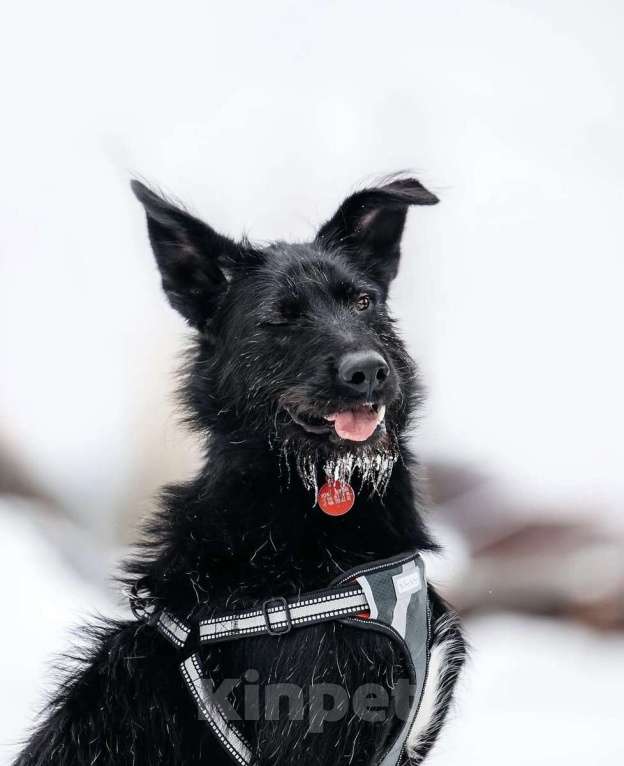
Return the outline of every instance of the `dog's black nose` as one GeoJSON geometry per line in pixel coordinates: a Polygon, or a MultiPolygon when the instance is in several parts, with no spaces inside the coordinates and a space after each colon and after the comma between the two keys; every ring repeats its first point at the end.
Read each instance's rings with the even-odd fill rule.
{"type": "Polygon", "coordinates": [[[362,394],[368,393],[370,399],[373,392],[381,390],[385,385],[389,372],[389,366],[381,355],[374,351],[361,351],[346,353],[340,361],[338,367],[338,377],[340,382],[353,393],[362,394]]]}

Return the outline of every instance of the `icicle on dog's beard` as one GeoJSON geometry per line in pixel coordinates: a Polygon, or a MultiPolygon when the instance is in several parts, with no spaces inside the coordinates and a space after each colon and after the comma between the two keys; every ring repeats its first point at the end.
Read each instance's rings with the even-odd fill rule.
{"type": "Polygon", "coordinates": [[[319,487],[319,469],[327,481],[338,481],[351,485],[353,476],[359,476],[362,488],[369,487],[371,495],[376,494],[381,497],[385,493],[393,468],[399,457],[398,445],[395,438],[388,433],[387,443],[361,447],[353,451],[337,452],[328,452],[326,448],[321,448],[286,442],[282,445],[281,456],[286,468],[288,485],[290,481],[290,462],[289,457],[293,457],[296,470],[305,488],[313,493],[316,501],[319,487]]]}

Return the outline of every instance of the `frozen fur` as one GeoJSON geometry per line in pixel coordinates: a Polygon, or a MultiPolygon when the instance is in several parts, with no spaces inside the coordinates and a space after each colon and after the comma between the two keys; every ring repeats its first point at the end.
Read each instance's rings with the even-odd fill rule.
{"type": "MultiPolygon", "coordinates": [[[[351,195],[308,243],[276,243],[259,248],[246,241],[234,242],[136,181],[132,186],[146,213],[149,236],[167,298],[195,331],[182,386],[182,402],[188,421],[204,441],[204,466],[193,480],[163,489],[158,508],[145,527],[139,552],[126,563],[125,584],[138,583],[155,607],[162,605],[191,620],[201,603],[204,610],[243,608],[274,595],[289,596],[327,586],[337,575],[354,566],[413,550],[427,551],[436,548],[425,527],[406,433],[420,398],[415,369],[387,311],[386,297],[399,263],[401,237],[408,208],[438,201],[417,180],[397,177],[351,195]],[[340,518],[324,515],[315,504],[315,488],[329,477],[349,478],[358,496],[353,510],[340,518]],[[381,413],[386,413],[369,439],[355,443],[339,438],[330,420],[337,413],[381,413]],[[348,354],[363,352],[383,360],[383,375],[346,378],[340,371],[348,354]]],[[[55,696],[45,704],[37,726],[16,762],[16,766],[132,766],[230,764],[229,757],[200,719],[180,676],[178,653],[150,626],[130,618],[121,622],[105,621],[89,629],[89,649],[69,663],[55,696]]],[[[252,679],[260,691],[267,682],[293,682],[304,691],[317,682],[340,684],[350,694],[363,683],[378,683],[390,692],[406,674],[403,656],[385,636],[334,622],[294,630],[281,638],[257,637],[202,649],[202,659],[215,678],[252,679]]],[[[397,725],[395,716],[372,722],[350,714],[313,732],[308,715],[301,720],[262,716],[239,724],[255,747],[259,764],[361,765],[373,763],[397,725]]],[[[432,590],[433,658],[422,710],[410,739],[411,762],[420,762],[431,746],[442,722],[464,654],[457,618],[432,590]]],[[[251,687],[243,679],[234,692],[239,704],[251,687]]]]}

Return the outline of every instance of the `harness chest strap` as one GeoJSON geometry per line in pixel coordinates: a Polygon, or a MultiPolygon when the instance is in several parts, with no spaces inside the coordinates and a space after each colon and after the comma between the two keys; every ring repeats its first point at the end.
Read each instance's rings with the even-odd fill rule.
{"type": "MultiPolygon", "coordinates": [[[[411,729],[416,719],[426,679],[429,655],[429,608],[423,560],[416,552],[365,565],[349,571],[333,582],[329,588],[288,599],[281,597],[269,599],[258,608],[199,620],[199,637],[202,644],[236,640],[259,635],[282,635],[295,628],[336,619],[351,626],[381,632],[399,644],[405,655],[414,694],[408,716],[391,744],[376,766],[398,766],[411,729]]],[[[252,766],[254,759],[252,747],[239,730],[230,723],[212,694],[210,680],[204,670],[198,653],[194,653],[181,664],[181,672],[202,716],[233,759],[242,766],[252,766]]],[[[183,649],[191,632],[191,627],[166,609],[153,616],[153,623],[162,635],[179,649],[183,649]]]]}

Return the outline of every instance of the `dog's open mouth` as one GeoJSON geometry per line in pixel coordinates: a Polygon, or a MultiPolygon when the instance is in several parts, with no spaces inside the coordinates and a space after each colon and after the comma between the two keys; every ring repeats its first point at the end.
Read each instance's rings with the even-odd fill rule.
{"type": "Polygon", "coordinates": [[[380,425],[383,425],[386,406],[373,403],[365,403],[349,409],[338,411],[324,416],[320,416],[307,412],[295,411],[288,408],[287,411],[294,422],[309,433],[320,434],[328,434],[335,433],[340,439],[358,442],[363,442],[370,438],[380,425]]]}

